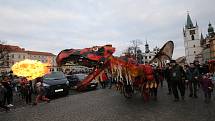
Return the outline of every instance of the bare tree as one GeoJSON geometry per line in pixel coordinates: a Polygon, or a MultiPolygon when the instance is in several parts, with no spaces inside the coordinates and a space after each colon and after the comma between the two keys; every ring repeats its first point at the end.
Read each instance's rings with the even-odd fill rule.
{"type": "Polygon", "coordinates": [[[125,51],[125,55],[129,57],[131,57],[138,61],[140,63],[142,63],[142,57],[143,59],[142,52],[140,49],[140,46],[142,43],[143,42],[137,39],[135,40],[129,41],[131,42],[131,46],[128,47],[125,51]]]}
{"type": "Polygon", "coordinates": [[[125,56],[130,57],[134,58],[132,56],[134,55],[133,50],[133,49],[130,45],[125,51],[125,53],[124,51],[125,56]]]}
{"type": "Polygon", "coordinates": [[[9,55],[10,47],[6,45],[6,42],[1,40],[0,41],[0,68],[9,66],[9,55]]]}
{"type": "Polygon", "coordinates": [[[132,45],[133,46],[131,46],[134,52],[135,61],[136,59],[137,61],[138,54],[138,50],[140,50],[140,46],[142,43],[143,42],[138,39],[134,40],[131,41],[132,45]]]}

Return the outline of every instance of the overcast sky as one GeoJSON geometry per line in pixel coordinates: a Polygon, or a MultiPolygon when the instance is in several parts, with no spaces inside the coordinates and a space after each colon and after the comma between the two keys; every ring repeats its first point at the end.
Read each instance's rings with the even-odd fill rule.
{"type": "Polygon", "coordinates": [[[186,21],[187,11],[190,11],[191,18],[194,23],[197,21],[200,28],[199,31],[206,34],[209,21],[215,26],[215,0],[0,0],[0,40],[8,41],[7,43],[21,46],[29,50],[44,51],[52,52],[52,53],[57,54],[64,49],[89,47],[95,45],[111,44],[117,49],[116,54],[118,55],[123,52],[130,43],[131,40],[138,39],[144,42],[140,49],[144,49],[145,40],[147,39],[151,49],[156,46],[161,47],[166,41],[170,40],[174,41],[175,45],[174,58],[184,55],[184,51],[182,30],[186,21]]]}

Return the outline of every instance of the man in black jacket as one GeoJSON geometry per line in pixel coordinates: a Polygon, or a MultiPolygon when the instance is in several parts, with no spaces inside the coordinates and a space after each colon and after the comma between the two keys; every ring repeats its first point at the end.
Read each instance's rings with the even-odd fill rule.
{"type": "Polygon", "coordinates": [[[175,100],[173,101],[179,101],[178,89],[179,89],[181,96],[182,100],[184,100],[185,90],[185,73],[183,69],[180,65],[177,64],[175,60],[171,60],[171,67],[172,67],[170,75],[171,77],[172,85],[172,89],[174,96],[175,100]]]}
{"type": "Polygon", "coordinates": [[[191,79],[189,81],[189,85],[190,93],[189,97],[193,97],[193,95],[196,99],[197,97],[197,90],[198,82],[199,72],[199,68],[198,67],[193,64],[195,63],[191,63],[190,66],[190,70],[189,68],[191,75],[191,79]]]}
{"type": "Polygon", "coordinates": [[[4,105],[4,97],[6,93],[6,89],[4,87],[1,83],[0,81],[0,107],[5,109],[7,111],[10,109],[8,107],[4,105]]]}
{"type": "Polygon", "coordinates": [[[166,82],[167,80],[168,90],[168,94],[169,96],[172,92],[172,88],[171,90],[172,87],[171,84],[171,78],[170,74],[171,70],[170,65],[171,64],[167,63],[164,71],[164,75],[166,82]]]}

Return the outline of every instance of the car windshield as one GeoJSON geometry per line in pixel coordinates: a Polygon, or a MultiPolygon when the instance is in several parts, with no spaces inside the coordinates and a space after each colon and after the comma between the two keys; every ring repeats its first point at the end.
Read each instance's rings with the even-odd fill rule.
{"type": "Polygon", "coordinates": [[[44,76],[44,79],[61,79],[66,78],[64,74],[61,72],[53,72],[44,76]]]}

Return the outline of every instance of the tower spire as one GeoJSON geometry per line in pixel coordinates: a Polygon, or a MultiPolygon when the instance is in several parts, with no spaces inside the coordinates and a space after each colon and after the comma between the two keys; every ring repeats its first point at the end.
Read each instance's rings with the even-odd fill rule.
{"type": "Polygon", "coordinates": [[[202,32],[201,32],[200,45],[203,47],[206,42],[206,41],[203,36],[202,32]]]}
{"type": "Polygon", "coordinates": [[[146,44],[144,45],[148,45],[147,38],[146,40],[146,44]]]}
{"type": "Polygon", "coordinates": [[[150,52],[149,47],[149,45],[146,38],[145,50],[145,53],[149,53],[150,52]]]}
{"type": "Polygon", "coordinates": [[[203,40],[204,38],[202,32],[201,33],[201,39],[199,40],[203,40]]]}
{"type": "Polygon", "coordinates": [[[196,27],[198,27],[198,24],[196,20],[196,27]]]}
{"type": "Polygon", "coordinates": [[[187,16],[186,28],[193,28],[193,24],[191,18],[189,14],[189,13],[188,11],[187,16]]]}

